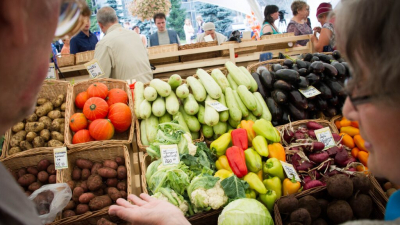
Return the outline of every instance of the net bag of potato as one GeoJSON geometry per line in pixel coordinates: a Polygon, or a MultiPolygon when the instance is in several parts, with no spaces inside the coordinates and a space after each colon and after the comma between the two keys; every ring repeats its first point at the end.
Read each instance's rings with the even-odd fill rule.
{"type": "Polygon", "coordinates": [[[51,184],[45,185],[40,188],[32,193],[28,198],[33,201],[35,205],[40,218],[43,224],[47,224],[53,222],[59,212],[61,212],[68,203],[72,195],[72,192],[68,184],[64,183],[57,184],[51,184]]]}

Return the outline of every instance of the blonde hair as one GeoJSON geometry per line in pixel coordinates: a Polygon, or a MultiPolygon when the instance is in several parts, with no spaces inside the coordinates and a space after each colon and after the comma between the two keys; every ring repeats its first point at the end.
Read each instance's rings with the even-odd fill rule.
{"type": "Polygon", "coordinates": [[[291,9],[293,13],[294,17],[295,16],[297,15],[299,10],[303,9],[303,7],[307,7],[309,5],[305,2],[300,0],[295,0],[297,1],[293,1],[291,5],[291,9]]]}

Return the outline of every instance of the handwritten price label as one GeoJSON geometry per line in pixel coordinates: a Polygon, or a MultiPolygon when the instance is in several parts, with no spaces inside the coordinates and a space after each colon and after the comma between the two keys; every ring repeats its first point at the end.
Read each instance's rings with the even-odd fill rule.
{"type": "Polygon", "coordinates": [[[226,106],[215,100],[211,101],[207,101],[206,103],[213,108],[218,112],[220,112],[228,110],[228,108],[226,106]]]}
{"type": "Polygon", "coordinates": [[[56,79],[56,72],[54,63],[50,63],[49,66],[47,75],[46,79],[56,79]]]}
{"type": "Polygon", "coordinates": [[[93,59],[93,60],[85,64],[84,64],[88,72],[90,77],[94,79],[95,78],[101,77],[101,76],[105,75],[105,74],[101,68],[100,65],[96,59],[93,59]]]}
{"type": "Polygon", "coordinates": [[[308,88],[304,89],[299,89],[299,90],[306,98],[310,98],[318,95],[322,93],[314,87],[310,85],[308,88]]]}
{"type": "Polygon", "coordinates": [[[328,126],[324,128],[320,129],[314,131],[318,141],[322,143],[324,143],[325,147],[324,149],[331,148],[329,147],[335,146],[335,142],[333,138],[332,134],[328,126]]]}
{"type": "Polygon", "coordinates": [[[282,161],[280,161],[285,172],[287,177],[290,179],[292,179],[294,175],[295,180],[299,182],[301,182],[301,180],[292,164],[287,163],[282,161]]]}
{"type": "Polygon", "coordinates": [[[160,149],[162,161],[162,164],[165,166],[170,165],[174,165],[179,164],[180,160],[179,156],[178,147],[175,143],[174,145],[160,145],[160,149]]]}
{"type": "Polygon", "coordinates": [[[68,167],[67,151],[66,147],[61,147],[63,148],[56,148],[53,150],[54,158],[55,169],[57,170],[69,168],[68,167]]]}

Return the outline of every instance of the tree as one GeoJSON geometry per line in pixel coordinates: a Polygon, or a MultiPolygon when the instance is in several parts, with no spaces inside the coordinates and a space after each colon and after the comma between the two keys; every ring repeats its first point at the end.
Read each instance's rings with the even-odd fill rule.
{"type": "Polygon", "coordinates": [[[124,15],[122,8],[122,5],[119,5],[116,0],[107,0],[105,3],[105,5],[109,6],[115,10],[118,18],[119,22],[122,23],[127,19],[124,15]]]}
{"type": "Polygon", "coordinates": [[[205,3],[201,3],[195,6],[198,13],[200,13],[205,23],[206,22],[211,22],[215,23],[216,31],[220,33],[225,34],[228,32],[232,31],[231,25],[233,22],[231,14],[232,15],[233,15],[233,11],[216,5],[205,3]]]}
{"type": "Polygon", "coordinates": [[[186,11],[183,9],[181,9],[181,0],[171,0],[171,6],[170,13],[167,19],[167,25],[168,27],[173,29],[177,32],[180,37],[184,37],[185,36],[183,27],[186,16],[186,11]]]}
{"type": "Polygon", "coordinates": [[[133,26],[137,25],[138,26],[139,26],[141,33],[147,37],[149,37],[151,34],[151,26],[155,23],[153,23],[149,20],[142,21],[136,18],[135,18],[133,22],[132,23],[133,26]]]}
{"type": "Polygon", "coordinates": [[[90,17],[91,26],[90,27],[90,31],[92,32],[96,32],[100,31],[99,27],[97,23],[97,18],[95,14],[97,13],[97,6],[93,4],[92,0],[86,0],[87,5],[88,5],[90,10],[92,14],[90,17]]]}

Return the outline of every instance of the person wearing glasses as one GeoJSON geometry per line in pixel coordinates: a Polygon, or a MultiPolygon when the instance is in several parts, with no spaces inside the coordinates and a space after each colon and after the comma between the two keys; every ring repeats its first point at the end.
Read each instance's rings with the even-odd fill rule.
{"type": "MultiPolygon", "coordinates": [[[[296,36],[303,35],[312,34],[312,30],[310,26],[307,23],[307,18],[309,15],[309,6],[306,2],[298,0],[295,0],[291,5],[291,9],[293,13],[293,17],[290,21],[287,27],[287,32],[289,33],[294,32],[295,37],[296,36]]],[[[308,42],[308,40],[299,40],[301,41],[297,41],[297,46],[305,46],[308,42]]]]}

